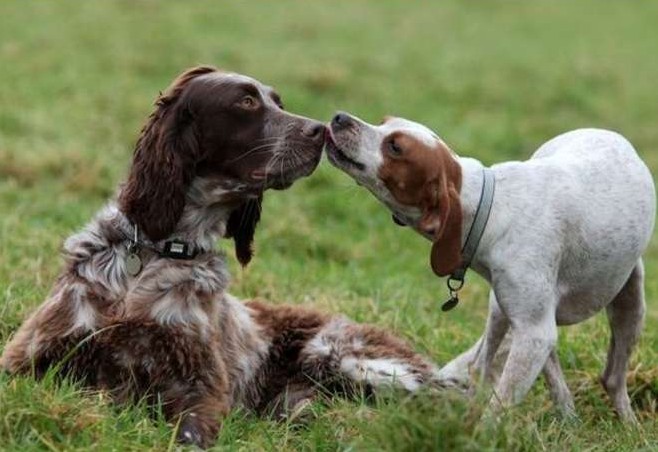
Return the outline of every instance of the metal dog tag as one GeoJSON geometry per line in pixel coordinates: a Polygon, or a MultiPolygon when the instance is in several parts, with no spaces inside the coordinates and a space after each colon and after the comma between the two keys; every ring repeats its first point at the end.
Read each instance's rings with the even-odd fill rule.
{"type": "Polygon", "coordinates": [[[455,293],[451,295],[451,298],[444,303],[441,308],[443,312],[449,311],[455,308],[459,302],[458,295],[455,293]]]}
{"type": "Polygon", "coordinates": [[[139,274],[142,268],[142,262],[140,256],[134,252],[131,252],[127,257],[125,262],[126,270],[129,275],[133,277],[139,274]]]}
{"type": "Polygon", "coordinates": [[[453,309],[457,306],[459,302],[458,293],[463,287],[465,281],[463,273],[457,275],[453,272],[451,276],[447,278],[446,283],[449,290],[450,298],[443,304],[441,308],[443,312],[449,311],[453,309]]]}

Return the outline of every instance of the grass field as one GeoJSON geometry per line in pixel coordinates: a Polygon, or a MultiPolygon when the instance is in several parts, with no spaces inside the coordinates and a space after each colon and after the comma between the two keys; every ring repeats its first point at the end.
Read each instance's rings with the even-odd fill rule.
{"type": "MultiPolygon", "coordinates": [[[[64,237],[82,226],[112,193],[126,171],[136,135],[158,91],[185,68],[202,62],[249,74],[278,87],[289,110],[327,121],[335,109],[346,109],[374,122],[386,114],[406,116],[430,125],[461,154],[474,156],[489,164],[506,159],[526,159],[540,143],[561,132],[583,126],[607,127],[624,133],[658,175],[658,3],[649,1],[455,2],[355,1],[167,2],[125,0],[100,2],[0,1],[0,344],[4,344],[24,316],[43,300],[60,268],[58,250],[64,237]]],[[[487,287],[472,276],[458,308],[446,315],[438,309],[445,296],[444,282],[433,275],[428,265],[429,243],[392,223],[389,214],[368,194],[324,162],[314,175],[288,190],[266,196],[254,263],[243,271],[233,263],[232,293],[307,304],[394,329],[442,364],[470,345],[480,335],[485,321],[487,287]]],[[[597,380],[605,361],[608,333],[604,315],[560,332],[560,357],[581,418],[579,423],[562,423],[555,416],[542,381],[538,381],[527,400],[496,425],[476,422],[481,404],[446,395],[429,399],[384,398],[373,404],[338,401],[314,407],[317,416],[304,426],[276,423],[237,412],[227,420],[216,448],[230,450],[658,450],[658,239],[646,253],[648,310],[645,331],[629,372],[629,385],[642,428],[632,429],[619,425],[597,380]]],[[[173,447],[170,429],[162,419],[149,420],[144,407],[115,408],[100,394],[85,394],[76,386],[0,376],[0,450],[162,450],[173,447]]]]}

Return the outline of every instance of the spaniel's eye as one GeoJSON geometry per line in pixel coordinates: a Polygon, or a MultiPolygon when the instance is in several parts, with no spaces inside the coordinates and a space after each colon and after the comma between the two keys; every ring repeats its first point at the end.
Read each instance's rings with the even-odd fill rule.
{"type": "Polygon", "coordinates": [[[403,151],[401,147],[393,140],[390,140],[388,144],[388,149],[389,153],[395,156],[399,156],[401,155],[403,151]]]}
{"type": "Polygon", "coordinates": [[[252,110],[258,108],[258,103],[257,99],[250,95],[247,95],[242,98],[239,104],[241,108],[252,110]]]}

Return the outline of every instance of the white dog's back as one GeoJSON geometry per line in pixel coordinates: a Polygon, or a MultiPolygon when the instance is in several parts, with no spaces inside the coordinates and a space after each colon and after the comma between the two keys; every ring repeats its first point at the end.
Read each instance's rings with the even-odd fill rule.
{"type": "Polygon", "coordinates": [[[627,139],[614,132],[598,129],[579,129],[558,136],[543,144],[528,161],[506,163],[494,166],[497,176],[508,180],[503,184],[498,184],[505,195],[500,197],[504,204],[497,215],[494,207],[492,220],[506,223],[513,233],[509,235],[510,243],[503,247],[506,252],[554,254],[561,301],[558,311],[558,323],[563,324],[578,322],[598,311],[617,294],[648,244],[654,227],[655,209],[655,188],[650,172],[627,139]],[[523,250],[515,250],[515,244],[522,244],[523,250]],[[528,191],[537,192],[528,197],[528,191]]]}

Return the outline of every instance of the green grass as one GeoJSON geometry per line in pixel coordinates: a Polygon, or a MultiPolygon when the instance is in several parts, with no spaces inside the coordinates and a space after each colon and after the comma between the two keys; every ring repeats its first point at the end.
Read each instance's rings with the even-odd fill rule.
{"type": "MultiPolygon", "coordinates": [[[[335,1],[329,2],[165,2],[124,0],[99,2],[1,1],[0,5],[0,343],[4,343],[26,314],[45,297],[60,268],[59,247],[66,235],[81,227],[112,193],[126,171],[135,138],[156,94],[185,67],[205,62],[249,74],[277,87],[290,110],[327,121],[335,109],[346,109],[374,122],[386,114],[406,116],[430,125],[461,154],[477,157],[486,163],[527,158],[540,143],[561,132],[586,125],[617,129],[631,140],[655,173],[658,169],[658,58],[658,3],[647,1],[623,2],[580,1],[476,2],[335,1]]],[[[486,313],[486,286],[471,276],[459,308],[445,315],[439,308],[445,297],[444,282],[434,277],[428,265],[429,246],[422,238],[393,224],[384,208],[347,178],[323,163],[315,174],[287,191],[267,195],[254,264],[244,271],[232,264],[234,294],[307,304],[394,329],[442,364],[471,344],[482,331],[486,313]]],[[[303,427],[276,423],[235,412],[226,422],[217,448],[232,450],[539,450],[657,450],[658,442],[658,243],[656,239],[646,254],[648,313],[643,339],[632,363],[628,384],[643,427],[630,430],[617,422],[596,379],[605,362],[608,333],[603,315],[560,332],[560,355],[582,422],[563,425],[554,415],[543,384],[538,382],[525,402],[496,425],[476,422],[481,405],[448,395],[412,398],[386,397],[373,405],[341,401],[315,406],[316,417],[303,427]]],[[[149,419],[143,406],[119,410],[99,395],[86,394],[74,385],[0,377],[0,450],[161,450],[171,447],[171,430],[162,419],[149,419]]]]}

